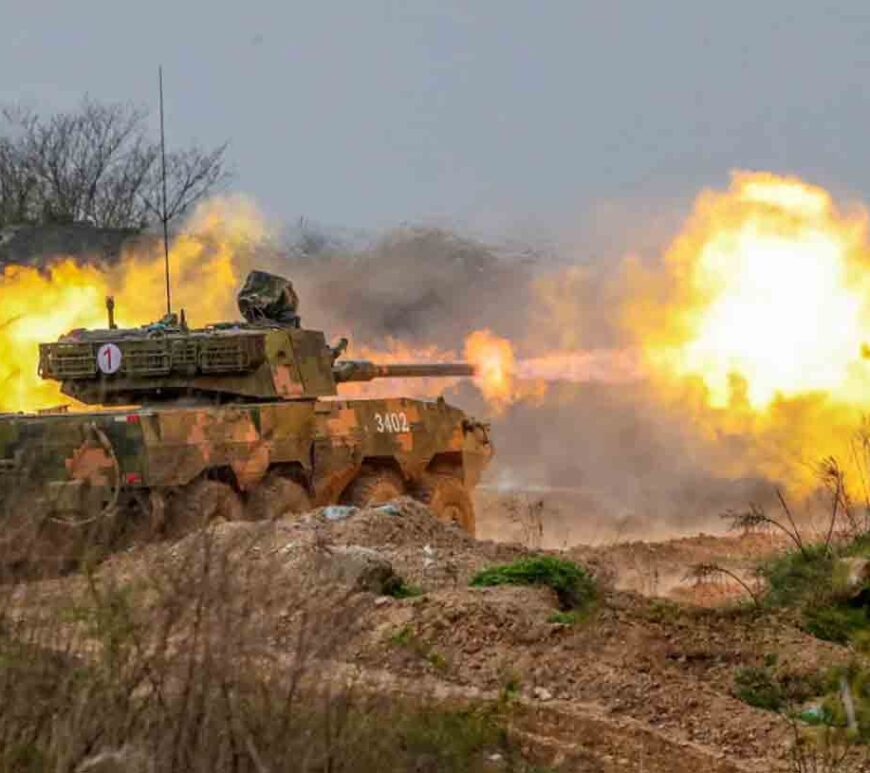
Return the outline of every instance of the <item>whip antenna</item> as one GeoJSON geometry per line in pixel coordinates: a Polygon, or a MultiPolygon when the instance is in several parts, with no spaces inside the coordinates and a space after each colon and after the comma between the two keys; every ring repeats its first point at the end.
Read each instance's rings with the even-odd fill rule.
{"type": "Polygon", "coordinates": [[[163,233],[165,264],[165,282],[167,314],[172,314],[171,303],[169,248],[167,200],[166,162],[164,120],[163,82],[162,65],[158,67],[159,84],[159,102],[160,124],[161,156],[162,200],[162,208],[161,217],[163,229],[163,233]]]}

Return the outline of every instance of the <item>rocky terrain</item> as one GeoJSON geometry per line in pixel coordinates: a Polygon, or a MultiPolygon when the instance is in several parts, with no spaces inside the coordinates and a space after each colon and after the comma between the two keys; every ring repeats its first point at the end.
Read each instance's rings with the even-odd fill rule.
{"type": "MultiPolygon", "coordinates": [[[[634,542],[570,549],[563,555],[591,569],[599,588],[595,606],[575,618],[561,616],[557,595],[546,586],[470,587],[470,579],[484,567],[508,563],[537,552],[517,543],[473,539],[454,526],[438,523],[424,507],[408,499],[371,509],[331,508],[274,523],[226,522],[174,542],[132,548],[85,573],[17,585],[5,590],[6,616],[21,625],[33,620],[66,620],[40,639],[43,646],[85,658],[104,643],[75,616],[52,616],[50,612],[114,592],[130,601],[131,630],[141,630],[137,652],[168,659],[197,648],[198,603],[169,612],[165,600],[181,596],[221,569],[209,591],[226,599],[227,609],[210,621],[263,669],[289,673],[303,660],[316,670],[300,678],[354,684],[362,692],[437,706],[498,706],[511,739],[526,760],[545,769],[588,771],[786,771],[793,730],[779,714],[752,707],[735,696],[735,672],[774,657],[794,675],[815,672],[849,659],[847,648],[804,634],[787,614],[753,609],[734,582],[682,582],[690,565],[714,561],[739,571],[784,545],[771,535],[703,536],[660,543],[634,542]]],[[[483,769],[500,769],[501,755],[492,753],[483,769]]]]}

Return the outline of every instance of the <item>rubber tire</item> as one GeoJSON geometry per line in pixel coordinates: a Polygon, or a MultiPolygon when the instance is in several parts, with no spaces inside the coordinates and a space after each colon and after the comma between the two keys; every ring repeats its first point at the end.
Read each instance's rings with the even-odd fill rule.
{"type": "Polygon", "coordinates": [[[170,530],[175,533],[185,533],[207,526],[216,520],[233,521],[243,520],[243,506],[240,498],[234,489],[226,483],[209,479],[198,479],[185,486],[173,503],[169,524],[170,530]]]}
{"type": "Polygon", "coordinates": [[[246,516],[252,520],[276,520],[288,514],[298,514],[310,511],[312,507],[308,493],[300,483],[288,477],[275,473],[271,473],[264,478],[250,494],[246,509],[246,516]]]}
{"type": "Polygon", "coordinates": [[[359,474],[349,485],[342,494],[341,503],[356,506],[361,508],[380,505],[402,496],[406,494],[404,481],[399,473],[389,468],[375,468],[363,467],[359,474]]]}
{"type": "Polygon", "coordinates": [[[414,495],[416,499],[427,505],[438,519],[444,522],[454,522],[470,535],[475,536],[475,515],[473,503],[469,494],[462,481],[454,475],[439,473],[425,473],[416,485],[414,495]]]}

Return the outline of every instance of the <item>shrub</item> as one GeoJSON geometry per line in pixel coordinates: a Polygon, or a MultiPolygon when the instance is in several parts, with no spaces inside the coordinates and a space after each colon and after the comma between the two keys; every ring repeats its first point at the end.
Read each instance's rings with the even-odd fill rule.
{"type": "Polygon", "coordinates": [[[783,707],[785,700],[785,695],[782,687],[769,668],[749,667],[738,669],[735,675],[734,682],[734,692],[739,699],[752,706],[772,711],[778,711],[783,707]]]}
{"type": "Polygon", "coordinates": [[[807,546],[804,551],[794,551],[761,565],[760,572],[769,585],[764,597],[764,605],[771,607],[789,607],[798,609],[802,628],[817,638],[841,644],[852,644],[864,650],[870,638],[870,621],[865,604],[860,598],[844,591],[845,581],[843,566],[838,561],[840,555],[860,555],[867,551],[867,537],[863,535],[834,553],[822,545],[807,546]]]}
{"type": "Polygon", "coordinates": [[[765,665],[761,667],[745,667],[737,670],[734,679],[734,695],[749,705],[772,711],[781,711],[787,708],[792,708],[811,699],[837,689],[837,682],[828,673],[822,672],[775,671],[775,659],[768,656],[765,660],[765,665]]]}
{"type": "Polygon", "coordinates": [[[588,608],[597,597],[597,589],[594,581],[585,568],[567,560],[551,556],[537,556],[518,560],[508,564],[493,566],[478,572],[472,579],[470,585],[478,587],[504,585],[545,585],[553,589],[557,596],[563,612],[588,608]]]}
{"type": "Polygon", "coordinates": [[[760,572],[768,584],[768,590],[765,596],[765,603],[770,606],[778,607],[799,604],[826,595],[831,588],[834,559],[822,544],[806,548],[805,552],[793,551],[778,557],[762,565],[760,572]]]}
{"type": "Polygon", "coordinates": [[[804,630],[820,639],[841,644],[846,644],[856,635],[868,627],[868,618],[864,607],[852,607],[846,604],[832,604],[830,605],[812,606],[804,611],[804,630]]]}
{"type": "Polygon", "coordinates": [[[389,642],[392,646],[404,649],[427,661],[435,670],[444,671],[449,669],[450,664],[447,658],[440,652],[432,647],[430,643],[420,637],[412,625],[408,624],[393,633],[389,638],[389,642]]]}

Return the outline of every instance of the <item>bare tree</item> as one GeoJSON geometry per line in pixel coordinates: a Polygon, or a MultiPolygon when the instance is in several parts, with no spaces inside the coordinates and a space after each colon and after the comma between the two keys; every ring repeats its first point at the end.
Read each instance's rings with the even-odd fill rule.
{"type": "MultiPolygon", "coordinates": [[[[86,97],[75,110],[44,117],[20,107],[8,107],[0,111],[0,224],[89,221],[101,227],[140,228],[161,220],[162,210],[159,144],[148,137],[145,111],[126,104],[100,104],[86,97]]],[[[211,150],[194,147],[167,155],[167,216],[169,220],[181,215],[228,177],[224,166],[225,144],[211,150]]]]}

